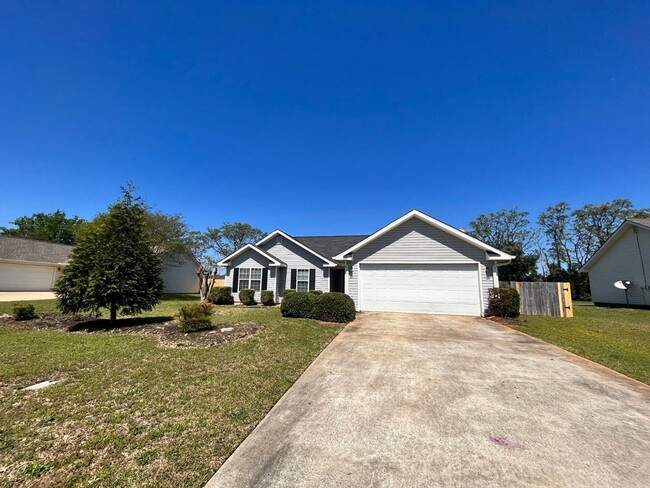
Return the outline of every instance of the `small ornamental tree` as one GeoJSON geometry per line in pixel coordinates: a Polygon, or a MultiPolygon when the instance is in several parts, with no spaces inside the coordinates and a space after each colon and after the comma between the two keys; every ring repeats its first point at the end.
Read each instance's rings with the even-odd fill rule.
{"type": "Polygon", "coordinates": [[[122,190],[123,196],[107,210],[107,214],[101,214],[79,231],[76,246],[72,253],[70,261],[54,289],[58,299],[57,308],[63,312],[70,313],[88,312],[97,314],[102,308],[109,309],[111,323],[116,321],[118,311],[124,314],[135,314],[150,310],[160,301],[163,285],[161,277],[162,259],[155,253],[146,222],[147,208],[141,198],[133,195],[135,188],[130,184],[122,190]]]}

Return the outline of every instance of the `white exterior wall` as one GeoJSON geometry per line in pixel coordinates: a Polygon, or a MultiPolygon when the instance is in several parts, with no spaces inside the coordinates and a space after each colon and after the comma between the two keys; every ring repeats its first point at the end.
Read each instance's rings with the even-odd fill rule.
{"type": "Polygon", "coordinates": [[[185,258],[179,265],[167,264],[161,274],[164,285],[163,293],[199,293],[199,287],[197,273],[198,265],[193,259],[185,258]]]}
{"type": "Polygon", "coordinates": [[[346,275],[346,286],[347,292],[359,307],[358,291],[359,263],[389,263],[393,264],[408,263],[413,264],[476,263],[477,269],[480,265],[480,277],[484,308],[488,305],[488,291],[493,285],[492,263],[488,261],[484,250],[479,249],[464,241],[432,226],[414,217],[376,239],[354,253],[351,272],[346,275]]]}
{"type": "Polygon", "coordinates": [[[588,273],[593,301],[597,303],[626,304],[625,291],[616,288],[612,285],[618,280],[628,280],[632,282],[632,286],[628,291],[629,302],[633,305],[650,305],[650,290],[644,288],[646,280],[650,285],[650,231],[638,227],[638,245],[632,225],[628,225],[597,261],[591,265],[588,273]],[[641,256],[645,265],[645,281],[641,262],[641,256]],[[641,255],[639,251],[639,244],[641,249],[641,255]]]}
{"type": "Polygon", "coordinates": [[[279,271],[280,281],[277,289],[276,296],[281,296],[284,289],[291,288],[291,269],[315,269],[315,289],[325,292],[329,291],[329,268],[325,268],[322,260],[304,249],[285,238],[278,239],[277,237],[259,246],[288,266],[279,271]]]}
{"type": "Polygon", "coordinates": [[[50,291],[60,276],[62,267],[50,264],[33,264],[12,262],[14,263],[0,263],[0,291],[50,291]]]}
{"type": "MultiPolygon", "coordinates": [[[[233,287],[233,268],[264,268],[268,269],[266,289],[274,291],[274,297],[277,302],[277,295],[275,291],[276,279],[276,267],[270,267],[270,261],[266,258],[254,250],[249,249],[231,260],[231,266],[226,267],[226,273],[224,281],[224,286],[228,286],[233,287]]],[[[239,302],[239,289],[231,294],[236,302],[239,302]]],[[[261,292],[255,292],[255,300],[260,303],[261,297],[261,292]]]]}

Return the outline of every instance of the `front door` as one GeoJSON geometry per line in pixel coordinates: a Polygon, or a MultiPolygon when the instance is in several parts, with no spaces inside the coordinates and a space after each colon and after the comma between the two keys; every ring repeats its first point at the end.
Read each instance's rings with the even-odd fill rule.
{"type": "Polygon", "coordinates": [[[345,293],[345,271],[342,269],[330,269],[330,292],[338,292],[345,293]]]}

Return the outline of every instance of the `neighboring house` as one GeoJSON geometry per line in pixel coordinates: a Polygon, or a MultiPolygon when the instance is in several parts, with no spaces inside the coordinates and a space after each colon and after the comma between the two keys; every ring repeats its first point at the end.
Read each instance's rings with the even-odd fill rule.
{"type": "Polygon", "coordinates": [[[257,301],[261,290],[271,290],[281,300],[285,289],[335,291],[344,292],[351,296],[359,311],[385,311],[435,313],[482,316],[486,310],[488,289],[498,285],[498,267],[509,263],[513,257],[417,210],[413,210],[370,235],[295,237],[277,229],[257,243],[245,246],[218,263],[226,268],[225,286],[232,286],[235,299],[241,288],[254,288],[257,301]]]}
{"type": "MultiPolygon", "coordinates": [[[[0,291],[50,291],[66,265],[74,247],[68,245],[30,239],[6,236],[0,236],[0,291]]],[[[196,274],[198,263],[194,257],[183,257],[177,265],[167,264],[162,274],[165,293],[198,293],[198,279],[196,274]]]]}
{"type": "Polygon", "coordinates": [[[597,305],[626,305],[646,307],[650,307],[650,219],[631,219],[624,222],[587,262],[580,271],[588,273],[593,303],[597,305]],[[631,281],[628,291],[615,287],[614,283],[619,281],[631,281]]]}

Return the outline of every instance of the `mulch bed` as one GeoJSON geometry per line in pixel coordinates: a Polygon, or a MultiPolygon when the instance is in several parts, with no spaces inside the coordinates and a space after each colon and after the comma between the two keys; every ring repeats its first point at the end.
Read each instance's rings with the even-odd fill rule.
{"type": "Polygon", "coordinates": [[[114,326],[108,320],[89,317],[76,317],[53,313],[43,313],[36,319],[24,321],[16,321],[12,319],[0,319],[0,327],[8,327],[25,330],[51,330],[74,333],[110,334],[137,334],[156,337],[163,347],[211,347],[226,343],[235,342],[256,335],[265,327],[260,323],[217,324],[206,330],[188,333],[180,331],[176,322],[172,317],[130,318],[120,318],[114,326]],[[234,329],[230,331],[222,330],[229,328],[234,329]]]}

